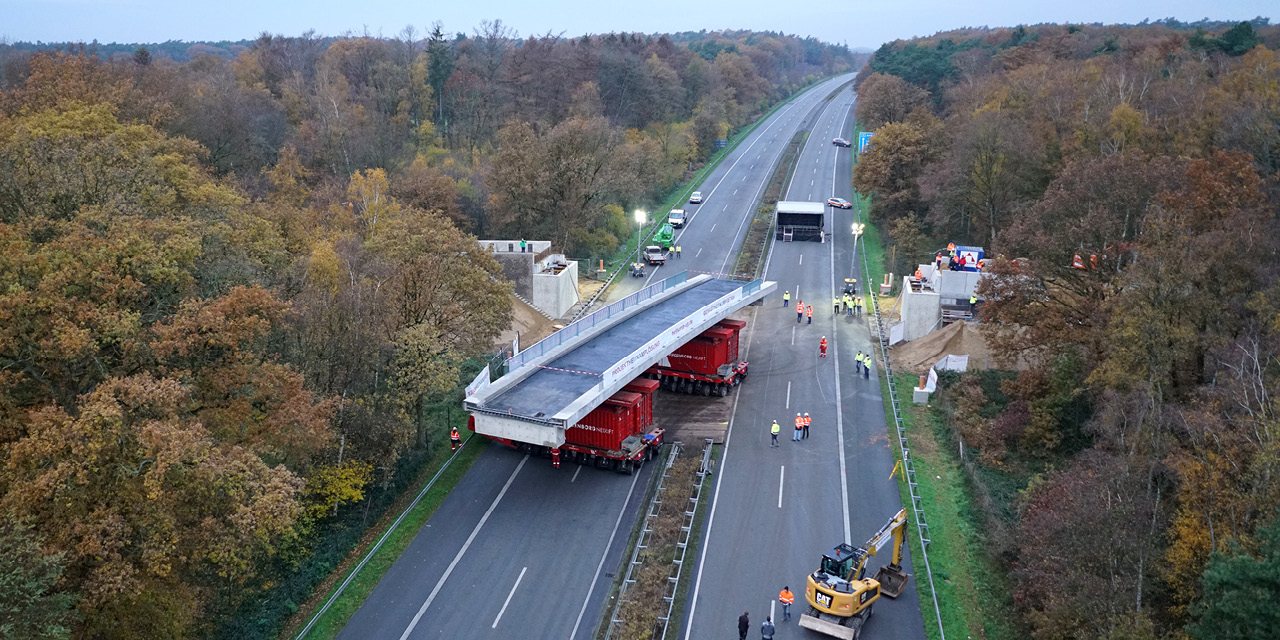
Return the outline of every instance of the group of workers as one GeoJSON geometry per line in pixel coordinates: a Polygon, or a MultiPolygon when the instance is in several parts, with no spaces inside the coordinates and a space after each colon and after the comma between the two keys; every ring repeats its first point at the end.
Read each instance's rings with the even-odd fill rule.
{"type": "MultiPolygon", "coordinates": [[[[846,293],[839,297],[833,298],[833,310],[835,315],[845,314],[849,316],[857,315],[862,316],[864,302],[862,297],[846,293]]],[[[798,300],[796,305],[797,323],[803,322],[807,317],[808,324],[812,324],[814,309],[813,305],[798,300]]],[[[791,297],[789,291],[785,291],[783,295],[783,308],[788,307],[791,297]]]]}
{"type": "MultiPolygon", "coordinates": [[[[948,258],[949,266],[949,270],[954,271],[963,271],[968,265],[968,258],[962,253],[958,251],[954,243],[949,243],[946,250],[937,253],[935,257],[935,268],[941,271],[944,256],[948,258]]],[[[978,258],[973,266],[977,271],[982,271],[984,264],[984,260],[978,258]]],[[[920,271],[917,269],[916,278],[921,278],[920,271]]]]}
{"type": "MultiPolygon", "coordinates": [[[[793,435],[792,441],[798,441],[809,438],[809,428],[811,424],[811,419],[808,413],[797,413],[794,423],[795,427],[793,435]]],[[[769,446],[774,447],[780,446],[778,443],[778,437],[782,429],[776,419],[774,420],[770,427],[771,442],[769,446]]]]}

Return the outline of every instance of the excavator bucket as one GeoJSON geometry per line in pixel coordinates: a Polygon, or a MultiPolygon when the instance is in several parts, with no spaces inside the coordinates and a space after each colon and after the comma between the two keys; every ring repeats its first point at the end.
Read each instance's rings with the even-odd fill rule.
{"type": "Polygon", "coordinates": [[[902,570],[901,566],[895,565],[886,565],[880,567],[874,579],[880,583],[880,591],[882,595],[892,598],[898,597],[905,589],[911,575],[902,570]]]}
{"type": "Polygon", "coordinates": [[[853,628],[812,615],[805,614],[800,616],[799,623],[800,627],[843,640],[855,640],[858,638],[861,624],[856,625],[860,628],[853,628]]]}

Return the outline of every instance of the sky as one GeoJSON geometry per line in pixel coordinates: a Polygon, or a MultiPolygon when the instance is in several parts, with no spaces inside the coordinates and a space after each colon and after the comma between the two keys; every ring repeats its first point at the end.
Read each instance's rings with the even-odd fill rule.
{"type": "Polygon", "coordinates": [[[493,0],[438,2],[399,0],[313,0],[309,2],[258,0],[0,0],[0,38],[10,41],[159,42],[170,40],[250,40],[264,31],[292,36],[311,29],[324,36],[353,32],[392,36],[410,24],[422,32],[438,19],[449,33],[471,33],[482,20],[499,19],[522,36],[552,33],[573,36],[589,33],[626,32],[648,33],[732,29],[780,31],[858,47],[874,48],[885,42],[968,26],[1010,26],[1046,22],[1132,23],[1169,17],[1191,22],[1203,18],[1241,20],[1261,15],[1279,21],[1280,3],[1275,0],[977,0],[882,0],[874,3],[857,0],[811,0],[801,3],[779,0],[603,0],[493,0]]]}

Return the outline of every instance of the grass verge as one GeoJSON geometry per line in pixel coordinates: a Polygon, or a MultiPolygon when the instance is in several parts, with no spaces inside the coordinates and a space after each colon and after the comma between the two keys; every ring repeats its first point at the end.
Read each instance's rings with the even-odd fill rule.
{"type": "MultiPolygon", "coordinates": [[[[672,607],[672,619],[668,624],[667,637],[672,638],[679,638],[684,622],[684,612],[699,554],[714,488],[714,473],[708,475],[703,491],[703,498],[699,502],[689,538],[685,562],[685,569],[682,573],[674,595],[674,603],[672,607]]],[[[720,460],[723,454],[723,445],[713,446],[710,469],[718,470],[720,460]]]]}
{"type": "MultiPolygon", "coordinates": [[[[1005,574],[986,553],[987,546],[965,475],[954,452],[941,444],[941,416],[929,406],[909,404],[901,407],[904,425],[908,435],[917,486],[928,521],[929,556],[943,627],[949,637],[979,640],[1013,640],[1020,637],[1009,614],[1013,609],[1010,589],[1005,574]]],[[[926,636],[932,640],[940,638],[923,561],[915,564],[915,584],[920,598],[926,636]]],[[[919,378],[910,374],[896,374],[892,382],[900,399],[909,397],[919,378]]],[[[915,532],[914,512],[909,509],[911,531],[908,536],[913,559],[921,559],[919,539],[915,532]]],[[[892,430],[893,415],[888,402],[888,380],[882,379],[882,394],[885,399],[886,417],[892,430]]],[[[908,506],[911,500],[905,481],[899,481],[899,488],[903,503],[908,506]]]]}
{"type": "MultiPolygon", "coordinates": [[[[402,554],[418,532],[464,475],[485,448],[486,440],[468,431],[462,430],[466,445],[423,498],[387,538],[384,543],[346,588],[343,593],[319,619],[305,637],[309,640],[335,638],[350,618],[363,603],[390,567],[402,554]],[[470,438],[480,438],[471,443],[470,438]]],[[[341,570],[334,572],[334,584],[320,595],[314,596],[300,610],[281,638],[293,638],[314,614],[333,594],[349,572],[387,530],[417,493],[406,491],[397,505],[385,513],[377,525],[369,529],[374,535],[367,535],[359,546],[350,553],[341,570]]],[[[449,452],[442,449],[438,459],[423,467],[414,486],[421,487],[438,471],[448,458],[449,452]]]]}
{"type": "Polygon", "coordinates": [[[797,131],[786,147],[767,184],[755,209],[755,213],[741,244],[733,271],[735,276],[750,278],[758,277],[766,254],[773,224],[774,210],[783,188],[792,174],[804,144],[809,134],[808,130],[797,131]]]}

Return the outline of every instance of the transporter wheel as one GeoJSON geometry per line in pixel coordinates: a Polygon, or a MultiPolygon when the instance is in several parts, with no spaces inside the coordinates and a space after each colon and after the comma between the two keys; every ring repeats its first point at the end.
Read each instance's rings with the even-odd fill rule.
{"type": "Polygon", "coordinates": [[[715,392],[718,397],[723,397],[727,396],[728,392],[728,384],[717,384],[715,392]]]}
{"type": "Polygon", "coordinates": [[[699,393],[705,397],[710,396],[712,391],[712,386],[710,382],[700,381],[699,386],[699,393]]]}
{"type": "Polygon", "coordinates": [[[637,459],[632,462],[632,468],[635,473],[639,473],[643,469],[644,464],[648,457],[647,453],[648,452],[644,453],[637,459]]]}

